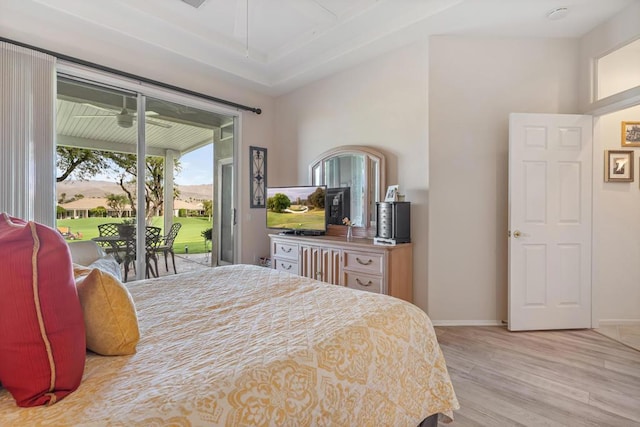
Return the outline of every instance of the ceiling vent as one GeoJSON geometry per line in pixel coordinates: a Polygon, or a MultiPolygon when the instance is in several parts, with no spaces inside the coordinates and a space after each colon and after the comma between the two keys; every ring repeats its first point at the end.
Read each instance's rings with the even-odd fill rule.
{"type": "Polygon", "coordinates": [[[206,0],[181,0],[185,3],[195,8],[199,8],[205,1],[206,0]]]}
{"type": "Polygon", "coordinates": [[[560,7],[550,11],[546,14],[547,18],[551,20],[559,20],[563,19],[568,15],[569,9],[566,7],[560,7]]]}

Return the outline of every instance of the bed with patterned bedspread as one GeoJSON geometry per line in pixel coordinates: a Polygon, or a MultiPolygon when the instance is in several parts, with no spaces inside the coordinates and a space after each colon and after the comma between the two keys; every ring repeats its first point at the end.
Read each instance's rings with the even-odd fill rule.
{"type": "Polygon", "coordinates": [[[184,426],[218,425],[229,426],[416,426],[427,417],[437,413],[445,421],[450,421],[458,404],[432,325],[425,313],[412,304],[391,297],[348,289],[261,267],[236,265],[127,284],[136,305],[141,336],[136,355],[108,357],[88,353],[82,384],[74,393],[50,407],[18,408],[8,392],[0,388],[0,424],[7,426],[39,425],[184,426]]]}

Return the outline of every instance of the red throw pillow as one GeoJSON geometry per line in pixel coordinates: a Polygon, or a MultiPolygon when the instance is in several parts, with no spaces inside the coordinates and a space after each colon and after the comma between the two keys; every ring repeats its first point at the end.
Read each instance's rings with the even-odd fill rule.
{"type": "Polygon", "coordinates": [[[43,225],[10,217],[0,213],[0,382],[13,396],[19,406],[35,406],[55,403],[76,389],[81,382],[86,355],[83,316],[75,285],[69,249],[63,238],[57,231],[43,225]]]}

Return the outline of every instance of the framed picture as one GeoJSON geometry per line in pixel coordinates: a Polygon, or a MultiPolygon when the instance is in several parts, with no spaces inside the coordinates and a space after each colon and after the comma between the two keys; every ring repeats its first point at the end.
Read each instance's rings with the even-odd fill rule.
{"type": "Polygon", "coordinates": [[[265,195],[267,166],[267,152],[266,148],[250,146],[250,198],[250,208],[264,208],[266,205],[265,195]]]}
{"type": "Polygon", "coordinates": [[[605,153],[605,182],[633,182],[634,178],[633,165],[633,151],[619,150],[607,150],[605,153]]]}
{"type": "Polygon", "coordinates": [[[385,202],[390,202],[397,201],[398,189],[399,185],[390,185],[392,186],[388,186],[385,197],[385,202]]]}
{"type": "Polygon", "coordinates": [[[631,122],[621,122],[621,133],[622,147],[640,147],[640,122],[636,121],[631,122]]]}

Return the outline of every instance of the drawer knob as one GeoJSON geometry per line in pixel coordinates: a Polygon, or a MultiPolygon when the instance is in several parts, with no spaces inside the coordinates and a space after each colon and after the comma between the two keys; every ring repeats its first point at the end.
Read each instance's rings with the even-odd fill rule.
{"type": "Polygon", "coordinates": [[[292,267],[292,265],[291,264],[287,265],[286,265],[282,263],[281,262],[281,267],[286,270],[290,270],[292,267]]]}
{"type": "Polygon", "coordinates": [[[289,248],[281,247],[281,250],[286,253],[290,253],[292,250],[292,248],[289,248]]]}
{"type": "Polygon", "coordinates": [[[367,283],[363,283],[359,278],[356,278],[356,281],[358,285],[363,286],[371,286],[373,284],[371,280],[370,279],[367,283]]]}
{"type": "Polygon", "coordinates": [[[356,261],[360,264],[363,265],[369,265],[373,262],[372,259],[370,259],[366,261],[362,261],[360,258],[356,257],[356,261]]]}

